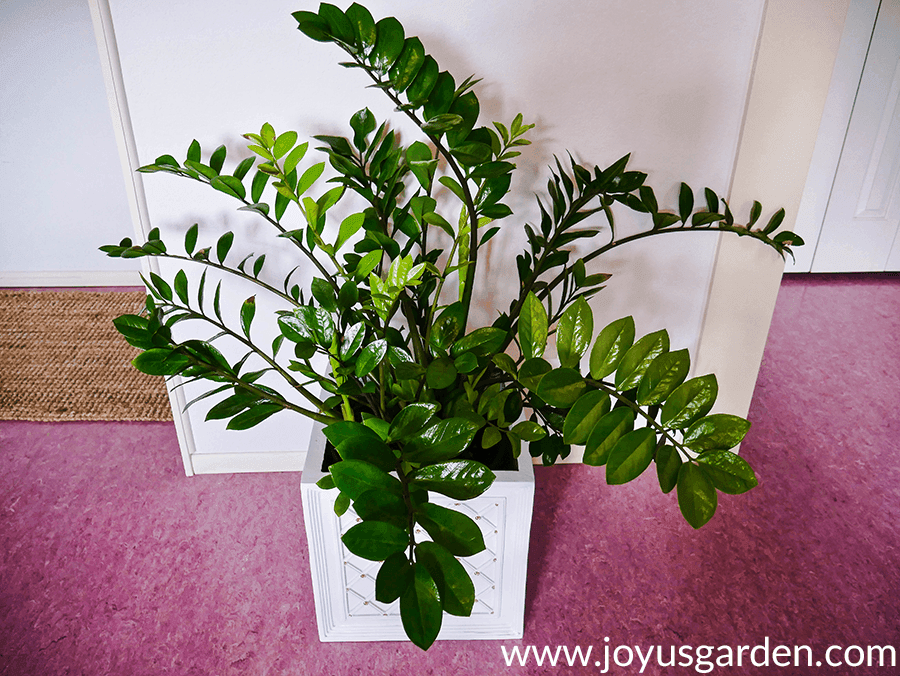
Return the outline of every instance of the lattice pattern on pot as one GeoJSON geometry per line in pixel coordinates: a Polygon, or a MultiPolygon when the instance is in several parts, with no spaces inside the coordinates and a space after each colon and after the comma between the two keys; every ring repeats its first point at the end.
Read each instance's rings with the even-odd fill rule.
{"type": "MultiPolygon", "coordinates": [[[[501,565],[499,559],[505,521],[506,497],[480,497],[464,502],[458,502],[432,494],[432,502],[461,512],[471,517],[480,526],[487,549],[477,555],[459,559],[473,580],[476,597],[472,615],[489,615],[497,612],[501,565]]],[[[381,562],[371,562],[354,555],[341,544],[345,608],[348,617],[379,616],[399,616],[399,602],[381,604],[375,600],[375,581],[381,562]]],[[[360,520],[351,508],[339,520],[339,532],[341,536],[360,520]]],[[[426,532],[417,527],[416,541],[431,540],[426,532]]]]}

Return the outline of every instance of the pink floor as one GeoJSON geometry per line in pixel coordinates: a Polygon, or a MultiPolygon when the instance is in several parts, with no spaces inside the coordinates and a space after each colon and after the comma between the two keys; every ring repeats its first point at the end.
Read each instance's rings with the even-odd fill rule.
{"type": "MultiPolygon", "coordinates": [[[[719,512],[706,528],[696,533],[677,514],[674,495],[661,496],[651,473],[625,487],[606,487],[602,470],[578,465],[537,469],[524,641],[438,642],[427,654],[406,643],[322,644],[317,638],[297,473],[184,477],[172,424],[0,422],[0,675],[75,675],[94,676],[348,674],[479,674],[602,673],[602,667],[506,666],[501,647],[594,645],[591,663],[607,645],[650,646],[680,646],[809,645],[818,661],[833,644],[832,659],[843,658],[847,646],[891,645],[900,650],[900,276],[868,276],[793,276],[783,283],[750,415],[754,423],[741,452],[757,469],[761,487],[745,496],[721,496],[719,512]]],[[[716,668],[714,674],[900,674],[900,668],[752,667],[744,654],[744,667],[716,668]]],[[[651,662],[643,674],[698,674],[696,666],[662,668],[651,662]]],[[[608,673],[640,674],[638,657],[629,669],[613,665],[608,673]]]]}

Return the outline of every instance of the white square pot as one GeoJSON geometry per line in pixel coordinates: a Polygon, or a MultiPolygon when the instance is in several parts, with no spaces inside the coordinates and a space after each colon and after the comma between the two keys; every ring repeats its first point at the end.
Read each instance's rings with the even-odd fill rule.
{"type": "MultiPolygon", "coordinates": [[[[534,493],[534,476],[531,458],[524,452],[518,459],[519,471],[498,471],[490,489],[477,498],[462,502],[431,492],[430,500],[436,504],[453,508],[469,515],[481,528],[487,550],[460,560],[474,580],[476,599],[471,616],[464,618],[444,614],[439,640],[488,639],[517,639],[523,637],[525,585],[534,493]]],[[[322,470],[326,441],[320,424],[313,428],[309,451],[301,479],[302,499],[319,636],[323,642],[408,640],[401,624],[398,602],[383,605],[375,600],[375,577],[381,564],[363,559],[350,553],[339,538],[359,520],[352,508],[339,518],[334,512],[333,505],[338,494],[336,490],[324,491],[314,484],[326,474],[322,470]]],[[[416,539],[429,539],[423,529],[416,539]]]]}

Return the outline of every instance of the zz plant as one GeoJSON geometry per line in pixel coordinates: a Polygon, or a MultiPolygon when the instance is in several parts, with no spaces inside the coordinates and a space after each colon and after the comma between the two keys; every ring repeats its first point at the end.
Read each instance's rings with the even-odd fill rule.
{"type": "Polygon", "coordinates": [[[431,491],[462,501],[480,495],[524,445],[547,465],[567,456],[572,445],[584,445],[584,463],[604,467],[609,485],[630,482],[654,464],[662,492],[676,491],[679,508],[694,529],[706,523],[716,510],[718,492],[740,494],[758,484],[750,465],[730,450],[745,436],[750,422],[732,415],[709,414],[718,393],[714,374],[686,379],[691,364],[687,350],[671,350],[665,330],[637,338],[632,317],[618,319],[595,335],[589,299],[602,288],[609,275],[588,272],[588,264],[609,251],[643,238],[716,230],[753,238],[784,255],[802,239],[780,228],[784,209],[760,226],[761,205],[754,203],[746,222],[737,223],[727,203],[707,187],[699,204],[691,187],[682,183],[676,211],[662,210],[645,173],[628,169],[628,155],[605,168],[555,161],[536,224],[511,225],[512,211],[504,202],[529,125],[519,115],[507,124],[479,125],[479,104],[472,77],[458,84],[392,16],[376,22],[365,8],[355,3],[345,11],[324,2],[317,12],[294,12],[300,31],[316,41],[336,44],[349,57],[343,66],[362,70],[423,135],[407,146],[366,108],[351,117],[348,136],[314,136],[336,176],[321,186],[325,162],[305,164],[309,144],[292,131],[277,133],[269,123],[246,135],[252,155],[225,172],[226,148],[219,147],[206,158],[195,140],[182,162],[166,154],[138,171],[170,173],[204,183],[240,202],[239,209],[254,212],[298,251],[301,265],[315,273],[308,291],[291,282],[291,273],[278,285],[265,275],[265,253],[234,261],[232,231],[198,249],[199,225],[188,228],[182,252],[169,251],[155,228],[145,242],[100,247],[111,257],[154,256],[184,266],[169,280],[150,272],[145,314],[119,316],[114,325],[141,353],[132,363],[144,373],[212,383],[203,397],[221,395],[206,419],[228,419],[228,429],[244,430],[285,409],[321,422],[337,454],[320,488],[337,490],[336,512],[353,508],[361,520],[342,538],[349,551],[382,564],[375,585],[379,602],[399,600],[403,625],[412,642],[426,650],[439,633],[443,612],[467,617],[473,608],[474,586],[458,559],[484,550],[481,530],[469,517],[429,501],[431,491]],[[480,250],[503,227],[524,227],[529,247],[516,258],[518,294],[491,326],[468,328],[480,250]],[[237,277],[280,300],[277,339],[270,345],[254,338],[255,294],[242,303],[235,318],[225,318],[220,301],[223,278],[237,277]],[[619,235],[613,212],[620,207],[645,214],[647,226],[637,234],[619,235]],[[174,324],[203,319],[215,334],[207,340],[174,340],[174,324]],[[334,205],[352,195],[365,206],[340,221],[335,238],[325,233],[334,205]],[[225,336],[243,346],[243,358],[231,362],[212,343],[225,336]],[[574,260],[569,245],[584,239],[600,240],[589,254],[574,260]],[[287,386],[276,390],[259,382],[264,373],[278,374],[287,386]],[[432,541],[416,541],[416,524],[428,533],[432,541]],[[185,269],[204,270],[194,285],[185,269]],[[220,281],[207,284],[208,270],[220,281]]]}

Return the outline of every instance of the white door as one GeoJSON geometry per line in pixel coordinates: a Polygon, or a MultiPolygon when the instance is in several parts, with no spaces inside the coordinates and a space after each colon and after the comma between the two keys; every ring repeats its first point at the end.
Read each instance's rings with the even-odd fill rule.
{"type": "Polygon", "coordinates": [[[900,102],[900,0],[882,0],[874,29],[812,266],[812,272],[900,271],[900,102]]]}

